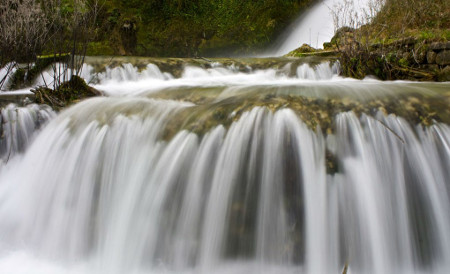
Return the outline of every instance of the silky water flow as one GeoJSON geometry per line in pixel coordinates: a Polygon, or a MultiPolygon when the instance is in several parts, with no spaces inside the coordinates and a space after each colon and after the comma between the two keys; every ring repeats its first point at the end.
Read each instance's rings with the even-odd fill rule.
{"type": "Polygon", "coordinates": [[[450,129],[448,121],[435,121],[426,126],[403,117],[378,111],[339,111],[332,115],[328,131],[324,124],[310,125],[299,110],[313,100],[321,102],[354,100],[360,102],[389,98],[393,102],[414,92],[431,96],[442,96],[449,87],[448,83],[442,84],[348,80],[338,77],[338,64],[288,64],[284,67],[245,71],[217,63],[208,69],[187,66],[178,78],[151,64],[142,71],[130,64],[104,70],[94,76],[93,68],[87,65],[85,78],[106,93],[106,97],[85,100],[59,113],[56,117],[45,107],[39,112],[36,106],[3,110],[2,117],[23,117],[15,130],[3,130],[3,136],[14,134],[12,149],[0,141],[2,159],[9,150],[18,151],[0,164],[0,273],[340,273],[347,265],[350,273],[450,273],[450,129]],[[52,119],[43,129],[38,129],[28,148],[18,149],[16,143],[23,143],[28,133],[17,133],[19,128],[34,127],[32,115],[52,119]],[[328,168],[330,162],[336,166],[333,171],[328,168]]]}

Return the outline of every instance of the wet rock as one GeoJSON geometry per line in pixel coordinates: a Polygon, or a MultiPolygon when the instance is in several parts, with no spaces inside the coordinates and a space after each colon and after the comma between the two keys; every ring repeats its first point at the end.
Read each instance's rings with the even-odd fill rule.
{"type": "Polygon", "coordinates": [[[336,155],[331,152],[328,150],[326,150],[326,169],[328,174],[334,174],[338,172],[339,171],[338,166],[338,161],[336,155]]]}

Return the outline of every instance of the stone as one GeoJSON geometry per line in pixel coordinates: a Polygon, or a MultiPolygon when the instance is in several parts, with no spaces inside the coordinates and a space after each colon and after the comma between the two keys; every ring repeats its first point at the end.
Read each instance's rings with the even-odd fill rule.
{"type": "Polygon", "coordinates": [[[423,51],[419,51],[415,53],[414,56],[415,61],[419,64],[423,64],[426,63],[427,59],[427,52],[423,51]]]}
{"type": "Polygon", "coordinates": [[[407,38],[399,39],[393,43],[395,44],[394,45],[403,47],[407,47],[415,44],[417,40],[413,37],[405,37],[407,38]]]}
{"type": "Polygon", "coordinates": [[[434,42],[430,45],[430,49],[433,50],[437,51],[442,50],[450,49],[450,41],[446,41],[448,42],[434,42]]]}
{"type": "Polygon", "coordinates": [[[450,65],[450,50],[446,50],[439,52],[436,56],[436,63],[439,65],[450,65]]]}
{"type": "Polygon", "coordinates": [[[438,80],[441,81],[450,81],[450,66],[447,66],[441,70],[438,75],[438,80]]]}
{"type": "Polygon", "coordinates": [[[436,61],[436,56],[437,54],[433,51],[429,51],[427,54],[427,63],[430,64],[434,64],[436,61]]]}
{"type": "Polygon", "coordinates": [[[436,64],[429,64],[425,65],[422,65],[421,68],[422,69],[426,70],[430,72],[435,72],[439,71],[439,66],[436,64]]]}

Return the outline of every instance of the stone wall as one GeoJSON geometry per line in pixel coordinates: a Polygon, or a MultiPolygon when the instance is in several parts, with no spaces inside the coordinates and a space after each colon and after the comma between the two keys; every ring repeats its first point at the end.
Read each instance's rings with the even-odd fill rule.
{"type": "Polygon", "coordinates": [[[426,62],[430,69],[434,69],[438,72],[437,74],[438,80],[443,81],[450,81],[450,41],[445,42],[435,42],[430,44],[426,56],[426,62]]]}

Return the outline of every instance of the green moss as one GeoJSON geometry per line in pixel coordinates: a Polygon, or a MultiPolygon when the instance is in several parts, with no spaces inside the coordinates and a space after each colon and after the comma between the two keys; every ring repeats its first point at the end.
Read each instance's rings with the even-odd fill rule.
{"type": "Polygon", "coordinates": [[[221,0],[213,1],[208,0],[190,1],[161,1],[133,0],[127,1],[114,0],[106,1],[99,14],[97,35],[94,39],[95,43],[89,46],[88,53],[94,55],[108,55],[112,52],[116,55],[127,55],[134,54],[152,56],[190,57],[201,55],[202,56],[228,55],[238,53],[253,53],[266,47],[303,10],[319,0],[288,0],[284,1],[274,0],[238,1],[221,0]],[[128,21],[134,22],[136,32],[130,47],[128,38],[124,39],[122,30],[123,24],[128,21]]]}
{"type": "MultiPolygon", "coordinates": [[[[173,115],[167,124],[162,138],[168,140],[181,130],[187,130],[202,136],[216,126],[221,125],[228,127],[235,121],[239,119],[244,112],[249,111],[255,107],[263,107],[272,112],[286,108],[293,110],[306,125],[314,131],[319,127],[324,134],[331,134],[335,131],[334,118],[338,113],[352,111],[358,116],[363,114],[374,115],[379,111],[389,114],[393,114],[403,117],[413,125],[421,124],[425,126],[431,125],[435,121],[450,123],[450,110],[448,106],[449,98],[444,96],[427,96],[419,94],[398,95],[396,100],[389,98],[380,98],[363,101],[351,97],[327,98],[310,97],[296,94],[280,95],[270,90],[260,90],[256,93],[252,93],[242,96],[230,97],[221,101],[213,100],[220,90],[209,89],[189,90],[186,97],[180,98],[178,91],[164,91],[150,96],[153,98],[174,99],[192,102],[198,104],[185,109],[173,115]]],[[[328,170],[333,170],[336,165],[330,165],[328,170]]]]}
{"type": "Polygon", "coordinates": [[[430,40],[435,38],[436,37],[434,32],[433,32],[429,30],[424,30],[420,32],[419,37],[424,40],[430,40]]]}
{"type": "Polygon", "coordinates": [[[102,41],[98,42],[90,42],[88,45],[86,54],[89,55],[93,56],[100,55],[114,55],[115,52],[114,49],[110,46],[108,41],[102,41]]]}
{"type": "Polygon", "coordinates": [[[63,83],[57,88],[53,90],[49,88],[43,87],[39,87],[31,91],[35,94],[37,104],[38,103],[43,104],[47,104],[51,106],[56,110],[60,109],[75,103],[83,99],[90,97],[102,95],[100,92],[86,84],[86,82],[81,78],[77,76],[73,75],[69,81],[63,83]]]}
{"type": "Polygon", "coordinates": [[[449,41],[450,39],[450,29],[446,29],[448,30],[444,30],[441,35],[441,38],[446,41],[449,41]]]}
{"type": "Polygon", "coordinates": [[[401,58],[398,62],[399,66],[400,66],[405,68],[409,66],[409,63],[407,59],[403,58],[401,58]]]}

